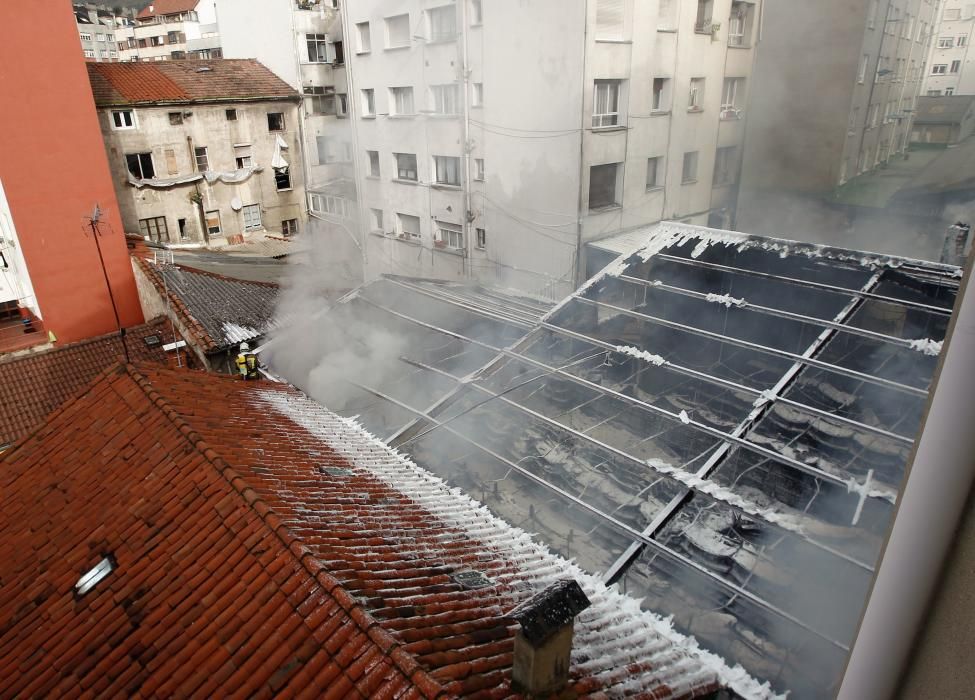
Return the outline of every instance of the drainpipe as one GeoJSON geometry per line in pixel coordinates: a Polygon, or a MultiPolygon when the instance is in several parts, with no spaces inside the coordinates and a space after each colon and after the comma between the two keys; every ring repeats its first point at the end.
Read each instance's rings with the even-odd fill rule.
{"type": "MultiPolygon", "coordinates": [[[[200,190],[199,183],[195,183],[195,195],[190,197],[196,208],[200,224],[205,247],[209,248],[210,242],[208,229],[206,221],[205,210],[203,203],[203,195],[200,190]]],[[[186,136],[190,162],[195,166],[196,162],[195,153],[192,137],[188,135],[186,136]]]]}
{"type": "Polygon", "coordinates": [[[473,216],[470,157],[472,146],[470,132],[470,73],[468,43],[468,0],[458,0],[461,7],[461,21],[462,27],[460,44],[463,96],[463,176],[462,181],[464,201],[463,236],[465,251],[465,258],[466,276],[473,279],[473,247],[470,233],[473,216]]]}
{"type": "Polygon", "coordinates": [[[968,294],[973,266],[969,263],[936,373],[927,410],[891,528],[838,695],[838,700],[885,700],[894,696],[925,618],[928,606],[952,543],[975,477],[975,400],[975,375],[971,370],[971,359],[975,354],[975,293],[968,294]]]}
{"type": "MultiPolygon", "coordinates": [[[[586,110],[587,79],[588,69],[588,37],[589,1],[583,4],[582,68],[581,105],[579,147],[579,180],[577,204],[577,225],[576,238],[574,287],[579,287],[586,278],[584,266],[585,264],[583,252],[583,234],[584,218],[588,211],[587,202],[583,200],[584,184],[586,176],[585,158],[586,110]]],[[[590,113],[589,118],[590,128],[592,122],[590,113]]]]}

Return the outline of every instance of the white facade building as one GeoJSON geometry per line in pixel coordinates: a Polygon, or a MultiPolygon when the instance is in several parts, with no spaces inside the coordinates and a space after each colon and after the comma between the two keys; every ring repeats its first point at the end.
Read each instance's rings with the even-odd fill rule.
{"type": "Polygon", "coordinates": [[[929,96],[952,95],[975,95],[975,55],[970,46],[975,37],[975,4],[969,0],[943,0],[927,62],[927,68],[921,93],[929,96]]]}
{"type": "Polygon", "coordinates": [[[217,0],[226,56],[255,56],[308,95],[304,109],[311,209],[324,208],[354,230],[370,278],[383,272],[444,279],[471,279],[558,299],[574,287],[583,265],[584,243],[624,229],[675,217],[697,223],[725,223],[733,206],[758,4],[728,0],[640,2],[632,0],[539,0],[533,3],[426,0],[360,0],[333,14],[329,4],[282,0],[217,0]],[[315,122],[313,101],[333,99],[336,114],[315,122]],[[330,72],[310,60],[312,36],[316,34],[330,72]],[[331,183],[338,198],[316,203],[313,193],[322,182],[331,183]],[[343,199],[358,192],[357,210],[349,212],[343,199]],[[333,185],[348,178],[341,192],[333,185]]]}
{"type": "Polygon", "coordinates": [[[124,35],[127,27],[133,24],[134,13],[128,10],[126,14],[117,14],[104,5],[74,5],[73,10],[84,57],[89,61],[108,62],[121,60],[121,50],[118,44],[117,32],[124,35]]]}
{"type": "Polygon", "coordinates": [[[134,26],[122,27],[115,33],[122,61],[146,61],[220,58],[222,54],[214,0],[155,0],[136,15],[134,26]]]}
{"type": "Polygon", "coordinates": [[[20,305],[29,309],[39,317],[40,311],[33,289],[25,260],[18,239],[16,229],[4,190],[2,181],[0,181],[0,304],[7,302],[16,302],[20,305]]]}

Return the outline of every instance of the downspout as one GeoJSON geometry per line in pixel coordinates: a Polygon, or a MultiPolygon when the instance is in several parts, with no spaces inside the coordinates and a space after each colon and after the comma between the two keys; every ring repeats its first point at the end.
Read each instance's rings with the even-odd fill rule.
{"type": "Polygon", "coordinates": [[[473,216],[470,157],[472,146],[470,134],[470,73],[468,43],[468,0],[458,0],[461,7],[461,40],[460,45],[463,95],[463,176],[462,181],[464,201],[463,236],[465,255],[464,264],[467,279],[473,279],[473,247],[470,233],[473,216]]]}
{"type": "Polygon", "coordinates": [[[971,359],[975,354],[975,293],[969,294],[973,264],[969,262],[934,380],[926,414],[914,450],[903,491],[853,647],[837,700],[884,700],[894,696],[923,623],[929,603],[959,523],[975,477],[975,400],[975,375],[971,371],[971,359]]]}
{"type": "Polygon", "coordinates": [[[294,49],[296,89],[299,93],[298,115],[299,137],[301,144],[301,166],[304,188],[304,199],[303,208],[306,214],[306,221],[309,217],[308,204],[308,188],[310,184],[310,179],[306,156],[308,151],[305,129],[305,116],[306,102],[303,96],[303,86],[299,51],[300,47],[295,20],[295,8],[286,2],[288,9],[294,49]]]}
{"type": "MultiPolygon", "coordinates": [[[[209,248],[210,242],[208,229],[206,221],[205,210],[203,203],[203,197],[199,187],[199,183],[194,183],[195,195],[191,195],[190,197],[195,206],[200,224],[205,247],[209,248]]],[[[192,137],[188,135],[186,136],[190,162],[196,167],[196,160],[194,147],[192,137]]]]}
{"type": "Polygon", "coordinates": [[[588,59],[589,0],[584,3],[582,47],[583,64],[581,74],[582,79],[581,91],[579,143],[579,178],[577,209],[577,228],[575,252],[575,272],[574,287],[580,286],[585,279],[583,248],[583,234],[584,212],[588,212],[588,207],[583,208],[586,204],[583,199],[585,176],[585,155],[584,151],[586,127],[586,98],[588,59]]]}

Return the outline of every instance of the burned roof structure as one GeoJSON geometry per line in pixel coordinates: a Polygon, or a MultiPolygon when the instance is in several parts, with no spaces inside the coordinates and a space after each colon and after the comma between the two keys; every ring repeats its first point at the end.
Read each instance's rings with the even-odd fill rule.
{"type": "Polygon", "coordinates": [[[546,549],[346,420],[284,384],[141,366],[113,367],[0,459],[0,555],[0,686],[11,696],[54,696],[82,692],[98,696],[376,698],[520,697],[510,684],[516,624],[505,615],[554,581],[567,577],[578,580],[592,604],[577,617],[568,689],[574,697],[688,698],[711,694],[724,685],[748,696],[767,695],[767,689],[705,652],[663,620],[546,549]],[[489,583],[473,590],[452,579],[461,572],[481,572],[489,583]]]}
{"type": "Polygon", "coordinates": [[[714,651],[797,697],[820,697],[835,691],[893,512],[957,293],[960,271],[950,266],[667,223],[645,230],[635,246],[554,308],[493,293],[388,277],[366,285],[315,321],[323,338],[316,358],[296,360],[281,349],[268,355],[273,367],[341,415],[354,416],[391,445],[588,571],[616,584],[714,651]],[[386,350],[357,365],[343,360],[342,348],[375,347],[377,326],[386,350]]]}

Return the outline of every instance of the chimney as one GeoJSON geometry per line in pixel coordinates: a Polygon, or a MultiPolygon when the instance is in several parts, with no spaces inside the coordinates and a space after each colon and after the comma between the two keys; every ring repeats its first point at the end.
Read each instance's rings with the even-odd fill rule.
{"type": "Polygon", "coordinates": [[[515,639],[512,685],[518,691],[531,696],[545,696],[557,693],[566,685],[568,678],[574,622],[575,616],[590,606],[590,601],[574,579],[563,579],[553,584],[512,610],[506,617],[518,621],[522,627],[515,639]]]}

